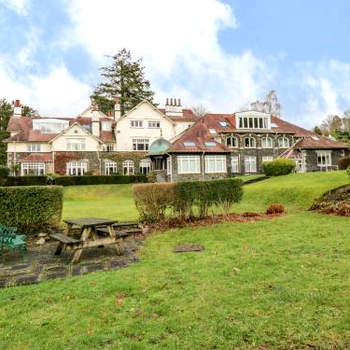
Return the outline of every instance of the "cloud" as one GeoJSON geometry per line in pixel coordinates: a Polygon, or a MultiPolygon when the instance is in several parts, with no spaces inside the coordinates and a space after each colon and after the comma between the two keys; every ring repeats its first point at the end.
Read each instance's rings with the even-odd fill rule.
{"type": "Polygon", "coordinates": [[[0,0],[0,4],[2,4],[11,9],[12,10],[16,11],[19,15],[25,15],[27,14],[28,2],[30,1],[26,0],[0,0]]]}
{"type": "Polygon", "coordinates": [[[218,0],[189,1],[185,0],[154,0],[142,1],[134,0],[122,1],[100,0],[67,0],[66,4],[72,25],[66,32],[61,42],[64,48],[81,44],[99,66],[107,63],[104,55],[112,55],[124,47],[131,50],[135,57],[143,57],[147,73],[157,94],[157,99],[162,103],[166,97],[180,97],[188,104],[204,103],[210,108],[224,111],[232,111],[260,95],[264,91],[270,80],[271,75],[266,65],[249,51],[235,55],[224,52],[219,43],[219,32],[224,29],[233,30],[237,24],[232,8],[218,0]]]}

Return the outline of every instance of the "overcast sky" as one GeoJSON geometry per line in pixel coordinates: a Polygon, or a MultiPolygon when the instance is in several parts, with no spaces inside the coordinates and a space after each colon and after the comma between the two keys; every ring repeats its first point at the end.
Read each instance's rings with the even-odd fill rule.
{"type": "Polygon", "coordinates": [[[135,58],[143,57],[147,75],[156,94],[156,101],[163,105],[167,96],[181,98],[185,106],[203,104],[212,112],[233,112],[255,100],[264,98],[269,90],[276,89],[282,108],[283,118],[310,127],[324,119],[328,114],[341,113],[350,106],[350,47],[349,43],[350,23],[348,16],[350,12],[350,2],[346,0],[321,1],[317,0],[230,0],[63,0],[0,0],[0,96],[12,100],[18,98],[24,103],[34,107],[43,115],[70,116],[81,112],[89,103],[89,96],[99,78],[98,68],[107,63],[105,55],[114,54],[123,47],[131,50],[135,58]]]}

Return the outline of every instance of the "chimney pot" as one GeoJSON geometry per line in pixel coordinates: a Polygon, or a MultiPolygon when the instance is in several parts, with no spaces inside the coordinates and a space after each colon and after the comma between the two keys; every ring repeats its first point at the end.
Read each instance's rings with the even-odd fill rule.
{"type": "Polygon", "coordinates": [[[15,101],[15,107],[20,107],[20,101],[21,100],[17,99],[15,101]]]}
{"type": "Polygon", "coordinates": [[[166,98],[166,106],[170,105],[169,104],[169,100],[170,99],[166,98]]]}
{"type": "Polygon", "coordinates": [[[170,101],[170,105],[173,106],[173,98],[171,98],[170,101]]]}
{"type": "Polygon", "coordinates": [[[181,106],[181,99],[178,99],[178,106],[181,106]]]}

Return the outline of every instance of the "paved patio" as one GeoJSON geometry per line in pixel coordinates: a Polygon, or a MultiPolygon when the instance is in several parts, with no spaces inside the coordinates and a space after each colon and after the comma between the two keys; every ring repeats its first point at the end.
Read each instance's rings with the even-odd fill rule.
{"type": "Polygon", "coordinates": [[[64,279],[70,277],[98,271],[117,269],[124,267],[133,263],[138,262],[138,257],[137,253],[143,241],[143,237],[128,238],[122,243],[123,251],[123,255],[117,256],[113,247],[93,248],[84,250],[80,262],[74,265],[70,264],[74,252],[69,250],[64,252],[59,256],[54,255],[57,246],[57,242],[49,242],[41,246],[34,246],[29,248],[27,253],[23,256],[17,252],[5,252],[0,259],[0,288],[28,284],[57,279],[64,279]]]}

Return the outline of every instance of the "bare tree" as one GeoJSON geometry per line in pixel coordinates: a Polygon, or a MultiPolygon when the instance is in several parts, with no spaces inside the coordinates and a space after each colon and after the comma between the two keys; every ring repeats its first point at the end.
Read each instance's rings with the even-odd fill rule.
{"type": "Polygon", "coordinates": [[[278,101],[277,95],[275,90],[271,90],[267,95],[264,101],[260,101],[258,100],[250,104],[250,109],[253,110],[266,113],[272,114],[278,117],[282,116],[281,115],[281,106],[279,102],[278,101]]]}
{"type": "Polygon", "coordinates": [[[204,115],[208,113],[208,111],[204,105],[200,104],[199,104],[195,106],[194,106],[191,108],[194,114],[199,117],[203,117],[204,115]]]}

